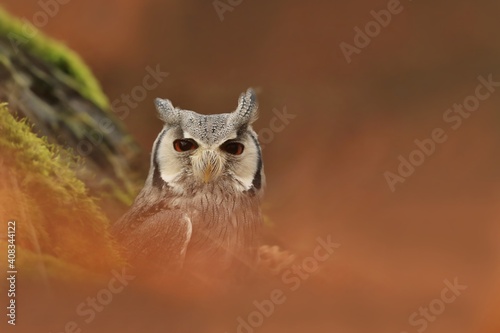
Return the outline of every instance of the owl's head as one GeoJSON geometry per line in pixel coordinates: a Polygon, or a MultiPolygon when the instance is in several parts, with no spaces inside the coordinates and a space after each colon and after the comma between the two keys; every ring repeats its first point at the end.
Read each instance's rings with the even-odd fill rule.
{"type": "Polygon", "coordinates": [[[258,107],[255,95],[252,89],[248,89],[246,93],[241,94],[236,111],[229,113],[210,115],[203,115],[192,111],[175,108],[168,99],[156,99],[155,103],[161,120],[165,123],[164,127],[155,142],[152,154],[152,179],[153,185],[160,186],[165,183],[178,191],[192,190],[215,185],[223,185],[242,192],[249,191],[260,191],[264,181],[261,151],[256,134],[252,127],[252,123],[256,120],[258,107]]]}

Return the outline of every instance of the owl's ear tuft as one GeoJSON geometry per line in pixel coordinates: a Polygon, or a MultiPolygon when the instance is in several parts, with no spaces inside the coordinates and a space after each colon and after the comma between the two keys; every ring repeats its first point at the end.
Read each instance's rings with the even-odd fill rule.
{"type": "Polygon", "coordinates": [[[159,118],[167,124],[172,125],[178,123],[180,120],[180,114],[178,109],[174,108],[170,100],[166,99],[156,98],[155,101],[155,105],[158,112],[158,114],[159,118]]]}
{"type": "Polygon", "coordinates": [[[246,92],[241,94],[239,98],[238,105],[237,109],[233,112],[231,117],[234,122],[236,126],[249,125],[253,123],[257,119],[258,115],[258,104],[255,92],[251,87],[246,92]]]}

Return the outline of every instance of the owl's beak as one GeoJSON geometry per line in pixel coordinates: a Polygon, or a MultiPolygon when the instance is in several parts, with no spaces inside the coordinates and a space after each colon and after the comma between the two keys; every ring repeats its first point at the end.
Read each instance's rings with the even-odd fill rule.
{"type": "Polygon", "coordinates": [[[219,154],[212,150],[204,150],[199,153],[194,155],[192,161],[193,171],[194,175],[198,177],[203,183],[208,183],[218,178],[222,172],[223,168],[224,162],[219,154]]]}
{"type": "Polygon", "coordinates": [[[208,163],[205,168],[203,176],[203,181],[204,183],[208,183],[213,179],[215,167],[212,163],[208,163]]]}

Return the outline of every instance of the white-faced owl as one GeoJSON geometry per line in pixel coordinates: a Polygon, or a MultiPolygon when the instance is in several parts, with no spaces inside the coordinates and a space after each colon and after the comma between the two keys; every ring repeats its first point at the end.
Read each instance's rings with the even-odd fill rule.
{"type": "Polygon", "coordinates": [[[127,213],[113,225],[113,232],[126,251],[131,264],[138,267],[149,267],[161,274],[183,271],[206,276],[247,275],[256,265],[262,219],[260,202],[265,181],[263,167],[262,155],[256,132],[252,128],[252,123],[256,120],[258,108],[254,91],[250,89],[240,96],[238,106],[234,112],[210,115],[204,115],[174,107],[168,99],[156,99],[156,107],[164,126],[153,145],[150,170],[144,187],[127,213]]]}

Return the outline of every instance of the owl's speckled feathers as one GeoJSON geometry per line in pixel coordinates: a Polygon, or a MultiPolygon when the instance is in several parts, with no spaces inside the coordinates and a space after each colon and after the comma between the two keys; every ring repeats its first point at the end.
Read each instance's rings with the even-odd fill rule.
{"type": "Polygon", "coordinates": [[[237,109],[233,112],[213,115],[202,115],[192,111],[175,108],[169,100],[157,99],[155,103],[164,126],[153,145],[150,171],[144,187],[129,210],[113,227],[114,233],[125,249],[133,265],[152,267],[154,271],[167,273],[182,270],[198,275],[220,276],[245,274],[255,266],[257,259],[257,248],[259,244],[259,230],[262,222],[260,203],[264,179],[261,149],[252,125],[257,116],[257,104],[254,91],[250,89],[240,97],[237,109]]]}

